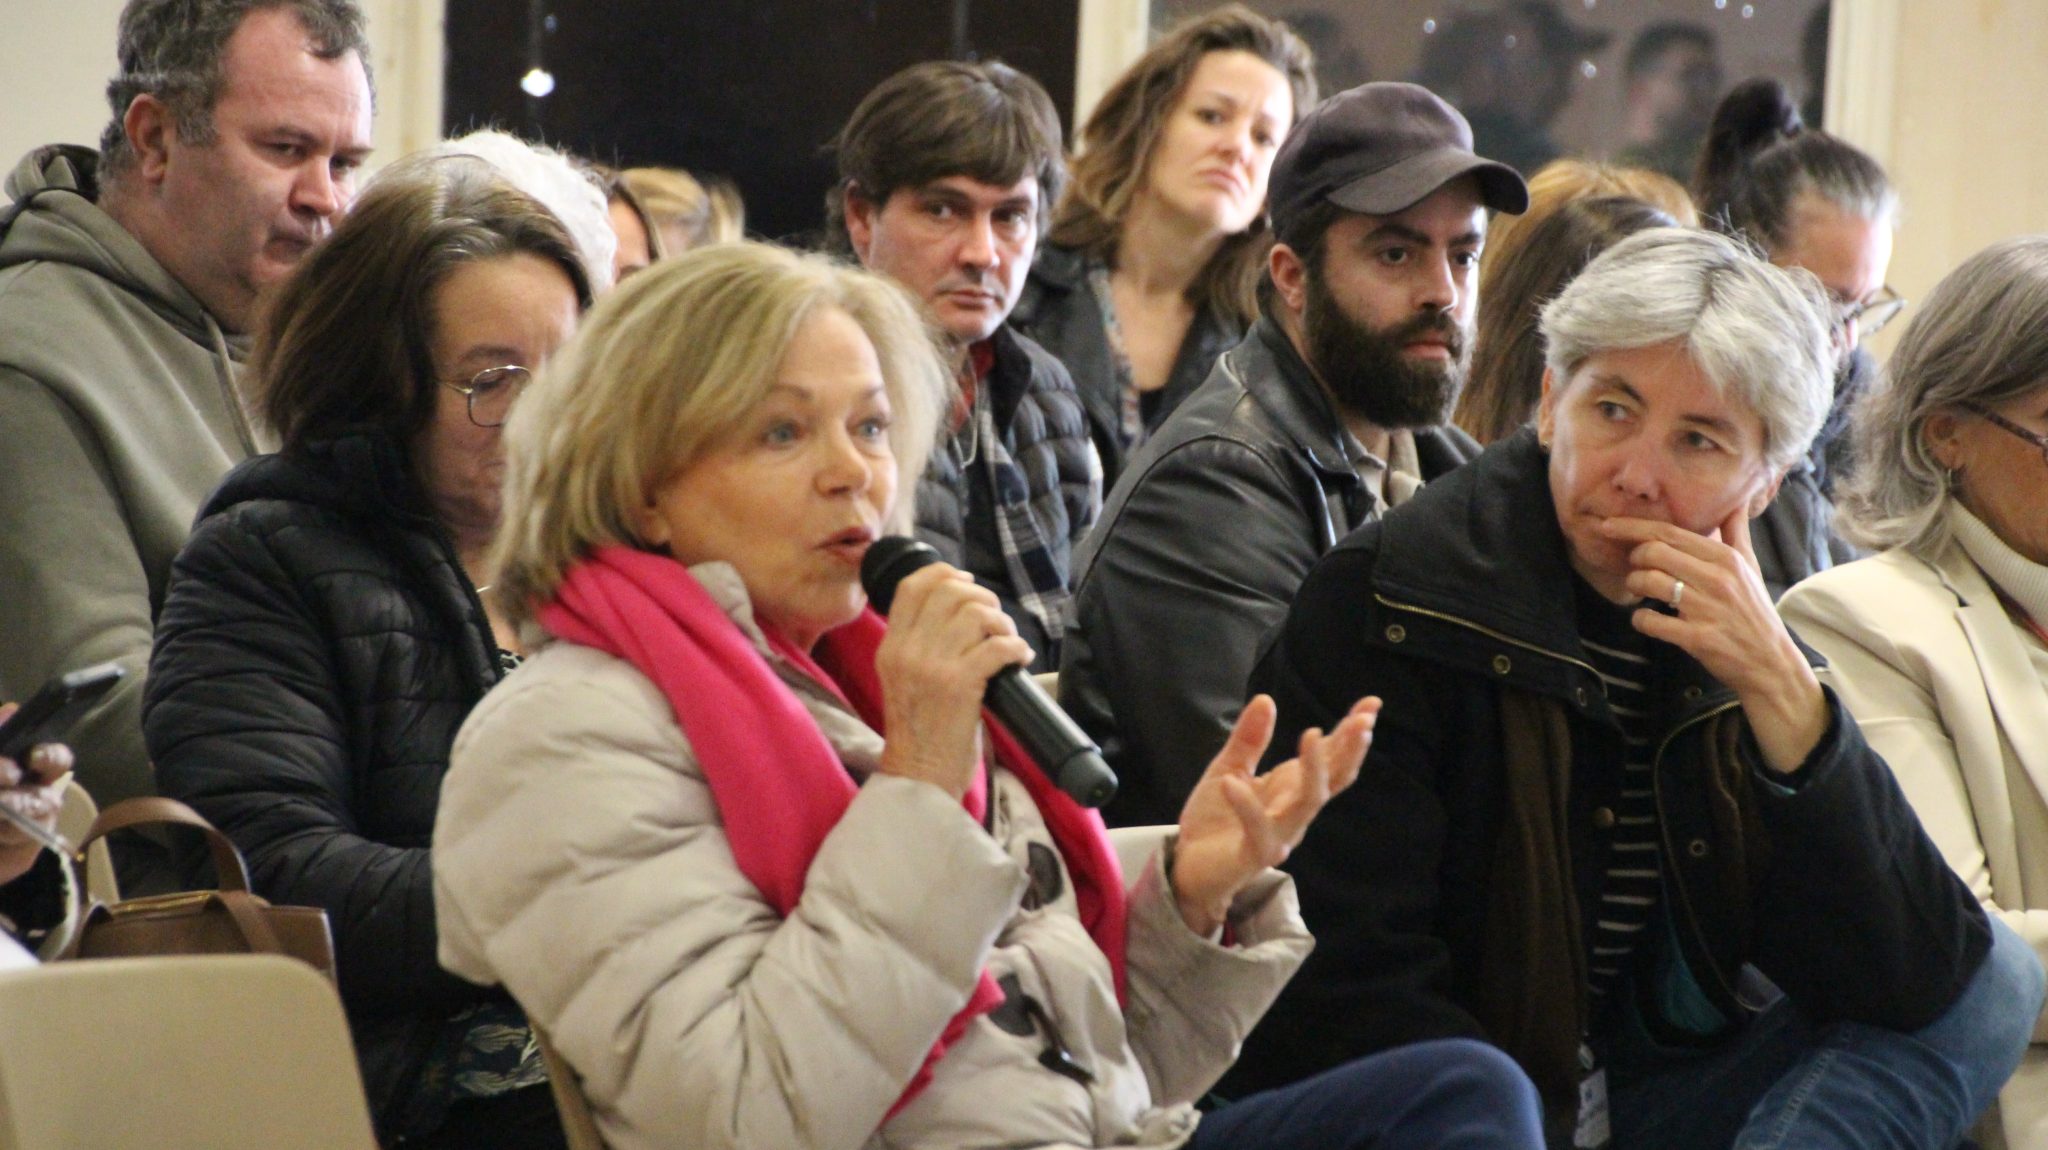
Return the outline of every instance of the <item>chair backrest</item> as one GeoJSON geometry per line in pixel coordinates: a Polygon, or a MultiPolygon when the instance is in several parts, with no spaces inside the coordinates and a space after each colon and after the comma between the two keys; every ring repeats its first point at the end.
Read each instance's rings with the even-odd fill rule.
{"type": "MultiPolygon", "coordinates": [[[[66,786],[58,820],[58,832],[69,842],[75,844],[85,839],[99,812],[96,802],[74,776],[66,786]]],[[[96,841],[88,848],[83,878],[90,897],[110,906],[120,901],[118,888],[108,846],[104,841],[96,841]]]]}
{"type": "Polygon", "coordinates": [[[530,1023],[549,1076],[552,1091],[564,1129],[569,1150],[607,1150],[582,1090],[580,1079],[572,1067],[556,1050],[543,1029],[530,1023]]]}
{"type": "Polygon", "coordinates": [[[54,964],[0,976],[0,1150],[337,1150],[377,1150],[366,1101],[344,1016],[334,986],[302,962],[272,955],[221,955],[101,960],[54,964]]]}

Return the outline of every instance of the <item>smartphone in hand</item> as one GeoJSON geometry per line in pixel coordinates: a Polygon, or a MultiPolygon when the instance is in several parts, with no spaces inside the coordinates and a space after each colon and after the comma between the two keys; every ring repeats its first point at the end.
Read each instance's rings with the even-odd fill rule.
{"type": "Polygon", "coordinates": [[[0,756],[14,760],[26,772],[30,749],[44,743],[61,742],[72,726],[125,675],[124,669],[115,663],[105,663],[64,674],[48,682],[0,726],[0,756]]]}

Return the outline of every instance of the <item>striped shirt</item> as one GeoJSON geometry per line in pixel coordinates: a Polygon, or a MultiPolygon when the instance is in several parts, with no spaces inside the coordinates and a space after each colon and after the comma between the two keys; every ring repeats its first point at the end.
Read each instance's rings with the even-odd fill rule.
{"type": "Polygon", "coordinates": [[[1588,965],[1590,989],[1596,1003],[1605,998],[1625,973],[1653,916],[1660,893],[1660,851],[1651,773],[1656,746],[1651,689],[1653,670],[1649,652],[1654,641],[1636,631],[1629,620],[1634,608],[1618,608],[1581,583],[1578,611],[1581,640],[1589,661],[1601,680],[1624,735],[1625,754],[1618,773],[1597,772],[1585,782],[1593,788],[1595,832],[1606,836],[1610,851],[1597,905],[1589,911],[1593,924],[1588,965]]]}

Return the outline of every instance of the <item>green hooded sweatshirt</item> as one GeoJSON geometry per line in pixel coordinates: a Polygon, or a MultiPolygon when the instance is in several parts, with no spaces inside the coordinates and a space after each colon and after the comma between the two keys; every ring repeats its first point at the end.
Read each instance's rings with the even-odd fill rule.
{"type": "Polygon", "coordinates": [[[5,183],[13,204],[0,207],[0,453],[0,699],[23,699],[54,675],[108,660],[125,666],[128,677],[69,734],[80,780],[101,804],[154,791],[138,718],[154,623],[172,566],[201,503],[231,466],[259,449],[236,384],[242,348],[229,340],[197,299],[95,203],[97,154],[85,148],[53,145],[28,154],[5,183]]]}

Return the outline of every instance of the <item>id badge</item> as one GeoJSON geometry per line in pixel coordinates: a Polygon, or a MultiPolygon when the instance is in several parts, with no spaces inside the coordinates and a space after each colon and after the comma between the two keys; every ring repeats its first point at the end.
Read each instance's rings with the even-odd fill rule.
{"type": "Polygon", "coordinates": [[[1582,1043],[1579,1053],[1580,1071],[1578,1116],[1573,1139],[1574,1150],[1605,1150],[1611,1139],[1609,1108],[1605,1070],[1597,1065],[1590,1048],[1582,1043]]]}

